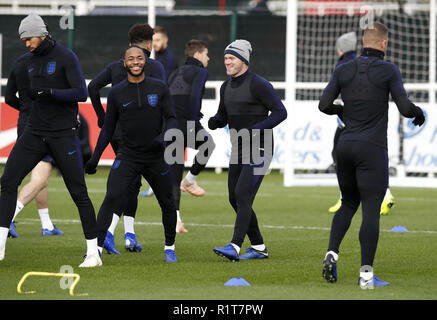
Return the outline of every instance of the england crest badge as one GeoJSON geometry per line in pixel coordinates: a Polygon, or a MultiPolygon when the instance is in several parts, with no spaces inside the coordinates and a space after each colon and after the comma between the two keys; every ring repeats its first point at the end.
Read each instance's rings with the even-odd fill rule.
{"type": "Polygon", "coordinates": [[[158,94],[148,94],[147,96],[148,102],[151,107],[156,107],[158,104],[158,94]]]}
{"type": "Polygon", "coordinates": [[[47,73],[50,75],[54,73],[55,73],[56,67],[56,62],[48,62],[47,67],[47,73]]]}

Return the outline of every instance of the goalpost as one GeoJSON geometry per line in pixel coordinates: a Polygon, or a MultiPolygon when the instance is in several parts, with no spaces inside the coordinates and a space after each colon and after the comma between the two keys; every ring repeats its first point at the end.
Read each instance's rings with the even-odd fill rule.
{"type": "MultiPolygon", "coordinates": [[[[434,174],[437,170],[437,155],[431,147],[437,127],[433,121],[437,116],[435,108],[437,83],[436,78],[436,0],[401,1],[349,0],[342,1],[322,0],[289,0],[287,14],[286,103],[289,111],[287,140],[289,149],[284,169],[284,186],[307,185],[337,185],[335,174],[323,174],[332,162],[331,152],[336,121],[318,111],[318,100],[332,74],[333,69],[338,59],[335,47],[336,39],[345,32],[355,31],[358,37],[357,54],[361,51],[363,27],[371,20],[384,22],[389,29],[389,43],[385,60],[395,63],[400,68],[406,89],[411,101],[424,109],[428,117],[423,128],[415,128],[409,119],[401,117],[394,104],[390,102],[388,137],[390,166],[392,174],[390,185],[412,185],[406,176],[414,174],[434,178],[434,174]],[[306,127],[302,127],[302,114],[311,119],[306,127]],[[310,132],[317,133],[318,141],[307,139],[310,132]],[[310,153],[311,157],[305,156],[304,151],[310,153]],[[304,140],[302,131],[307,135],[304,140]]],[[[428,179],[427,183],[437,187],[436,179],[428,179]]],[[[420,187],[422,182],[417,182],[420,187]]]]}

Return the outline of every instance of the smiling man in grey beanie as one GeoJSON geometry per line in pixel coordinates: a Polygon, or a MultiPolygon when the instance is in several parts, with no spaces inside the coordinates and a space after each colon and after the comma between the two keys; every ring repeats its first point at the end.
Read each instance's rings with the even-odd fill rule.
{"type": "Polygon", "coordinates": [[[257,171],[262,165],[266,170],[270,162],[269,158],[264,156],[264,148],[270,157],[273,153],[273,135],[265,139],[260,139],[258,144],[253,141],[236,141],[232,137],[232,132],[238,131],[237,135],[241,133],[255,134],[259,132],[260,136],[264,136],[265,130],[271,130],[287,117],[287,111],[271,85],[268,81],[249,70],[249,64],[252,47],[248,40],[236,40],[226,47],[224,53],[224,62],[227,74],[231,77],[223,83],[220,90],[220,101],[218,110],[215,116],[209,119],[208,126],[211,130],[224,127],[228,124],[231,134],[232,148],[228,174],[228,183],[229,201],[237,215],[235,223],[233,238],[229,244],[223,247],[217,247],[212,250],[217,254],[232,261],[268,258],[269,254],[260,231],[256,215],[252,207],[257,192],[264,176],[257,171]],[[246,253],[240,256],[240,250],[247,234],[252,247],[246,249],[246,253]],[[261,153],[262,162],[258,163],[248,153],[253,154],[255,152],[261,153]],[[249,148],[243,147],[243,143],[249,143],[249,148]],[[246,161],[250,158],[251,162],[246,161]]]}
{"type": "Polygon", "coordinates": [[[227,46],[224,53],[227,54],[231,54],[237,57],[241,60],[247,65],[249,65],[250,55],[252,51],[252,47],[249,41],[240,39],[233,41],[232,43],[227,46]]]}

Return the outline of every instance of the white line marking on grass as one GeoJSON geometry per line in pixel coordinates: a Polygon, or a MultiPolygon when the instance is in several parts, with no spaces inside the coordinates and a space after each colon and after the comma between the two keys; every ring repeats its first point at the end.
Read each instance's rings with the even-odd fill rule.
{"type": "MultiPolygon", "coordinates": [[[[259,228],[272,229],[281,229],[304,230],[330,231],[330,228],[326,227],[304,226],[279,226],[267,225],[263,225],[259,228]]],[[[234,228],[234,225],[228,224],[207,224],[187,223],[183,224],[187,226],[204,227],[211,227],[234,228]]],[[[80,220],[70,219],[52,219],[53,222],[63,224],[77,224],[81,223],[80,220]]],[[[18,219],[18,224],[39,224],[41,219],[22,218],[24,219],[18,219]]],[[[162,226],[162,222],[147,222],[135,221],[135,225],[143,225],[162,226]]],[[[437,234],[437,231],[429,230],[410,230],[407,232],[412,233],[437,234]]],[[[391,232],[391,230],[385,229],[381,229],[380,232],[391,232]]]]}

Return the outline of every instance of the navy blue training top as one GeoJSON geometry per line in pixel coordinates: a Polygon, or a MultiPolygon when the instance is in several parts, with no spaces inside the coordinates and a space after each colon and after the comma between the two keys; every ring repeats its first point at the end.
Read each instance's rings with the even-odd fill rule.
{"type": "MultiPolygon", "coordinates": [[[[234,129],[238,131],[242,129],[257,129],[261,130],[273,128],[287,118],[287,112],[282,102],[269,82],[258,75],[248,70],[245,73],[237,77],[232,77],[223,83],[220,90],[220,102],[217,114],[208,120],[208,127],[212,130],[226,126],[228,124],[230,129],[234,129]]],[[[243,142],[240,138],[234,142],[232,138],[233,150],[238,150],[238,162],[245,157],[244,153],[243,142]]],[[[264,146],[264,133],[262,130],[260,140],[262,146],[264,146]]],[[[249,150],[252,150],[253,139],[250,142],[251,145],[249,150]]],[[[273,137],[270,145],[273,147],[273,137]]]]}
{"type": "Polygon", "coordinates": [[[364,48],[361,56],[340,66],[335,69],[331,78],[320,99],[319,109],[326,114],[336,114],[340,116],[345,124],[338,141],[366,141],[387,148],[388,97],[390,93],[400,112],[404,116],[410,118],[418,116],[421,109],[411,103],[407,96],[398,67],[392,63],[383,60],[384,52],[369,48],[364,48]],[[359,74],[357,70],[364,60],[368,60],[369,64],[367,71],[365,86],[373,89],[359,97],[350,94],[351,90],[355,90],[360,93],[360,87],[354,88],[359,82],[356,78],[359,74]],[[333,101],[341,94],[344,102],[344,106],[334,105],[333,101]]]}
{"type": "Polygon", "coordinates": [[[346,52],[339,58],[337,63],[335,67],[337,68],[338,67],[356,58],[357,56],[355,52],[353,51],[349,51],[347,52],[346,52]]]}
{"type": "Polygon", "coordinates": [[[163,159],[163,148],[164,134],[166,130],[176,127],[176,120],[169,91],[167,86],[164,82],[147,76],[141,83],[130,83],[127,78],[118,84],[112,87],[108,95],[107,103],[107,111],[105,117],[104,125],[100,133],[96,147],[93,156],[94,160],[98,160],[110,141],[118,121],[121,129],[124,146],[117,156],[120,159],[127,159],[135,161],[148,162],[154,162],[163,159]]]}
{"type": "Polygon", "coordinates": [[[29,58],[32,56],[32,52],[27,52],[14,61],[7,83],[5,94],[5,102],[12,107],[19,111],[18,127],[18,131],[25,126],[32,109],[32,101],[29,96],[27,91],[30,85],[27,66],[29,58]],[[18,98],[17,94],[18,91],[18,98]]]}
{"type": "Polygon", "coordinates": [[[181,119],[199,121],[201,112],[201,104],[208,75],[207,69],[205,69],[200,61],[192,57],[188,57],[185,63],[185,65],[180,67],[173,72],[168,79],[169,89],[173,99],[174,107],[177,119],[181,119]]]}
{"type": "Polygon", "coordinates": [[[78,112],[78,102],[84,102],[87,98],[87,93],[85,80],[77,57],[70,49],[58,43],[50,37],[46,37],[46,39],[32,52],[27,65],[30,84],[31,88],[39,88],[52,89],[52,96],[44,97],[38,97],[34,100],[32,109],[27,128],[36,134],[57,136],[77,134],[77,130],[78,122],[77,118],[78,112]]]}
{"type": "Polygon", "coordinates": [[[233,128],[237,130],[244,129],[271,129],[287,118],[287,112],[282,102],[274,90],[273,86],[265,79],[254,73],[248,70],[245,73],[237,77],[231,77],[223,83],[220,89],[220,101],[218,110],[211,123],[212,125],[211,129],[221,128],[229,124],[229,128],[233,128]],[[226,91],[235,91],[227,98],[226,91]]]}
{"type": "Polygon", "coordinates": [[[163,50],[156,52],[155,57],[156,60],[160,62],[163,66],[165,71],[167,82],[172,72],[178,67],[176,59],[172,51],[168,48],[168,47],[163,50]]]}
{"type": "MultiPolygon", "coordinates": [[[[127,78],[127,72],[124,66],[124,59],[119,59],[121,60],[114,61],[107,65],[88,85],[88,92],[94,109],[99,120],[99,124],[103,123],[105,115],[105,112],[100,99],[100,90],[109,84],[113,86],[121,82],[127,78]]],[[[149,58],[150,52],[144,50],[146,57],[146,61],[144,69],[144,75],[164,81],[166,80],[164,68],[160,62],[149,58]]]]}

